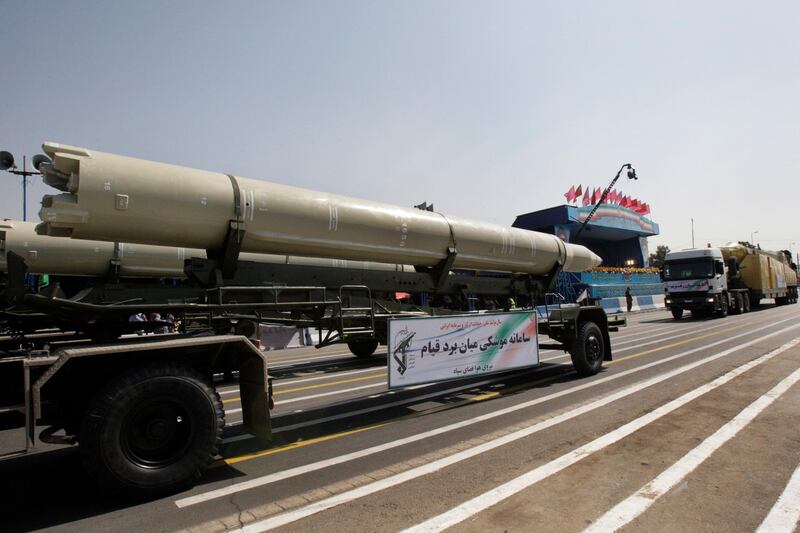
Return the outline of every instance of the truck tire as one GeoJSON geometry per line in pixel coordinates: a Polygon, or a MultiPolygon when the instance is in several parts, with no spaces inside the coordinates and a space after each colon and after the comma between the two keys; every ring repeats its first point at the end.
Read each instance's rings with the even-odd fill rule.
{"type": "Polygon", "coordinates": [[[741,293],[734,293],[733,295],[734,303],[734,307],[730,311],[731,314],[742,314],[743,310],[743,298],[741,293]]]}
{"type": "Polygon", "coordinates": [[[93,400],[84,418],[80,438],[80,450],[85,468],[102,488],[115,492],[161,493],[185,487],[199,478],[205,468],[214,458],[220,449],[224,422],[224,410],[219,396],[206,379],[195,369],[174,363],[162,363],[136,368],[109,383],[93,400]]]}
{"type": "Polygon", "coordinates": [[[361,359],[370,358],[376,350],[379,344],[378,339],[369,338],[365,339],[354,339],[347,342],[348,347],[352,354],[361,359]]]}
{"type": "Polygon", "coordinates": [[[569,350],[574,368],[579,375],[583,377],[591,376],[596,374],[601,370],[605,352],[605,342],[600,328],[593,322],[587,321],[580,325],[578,333],[576,337],[572,342],[569,350]]]}
{"type": "Polygon", "coordinates": [[[729,308],[728,303],[727,295],[723,294],[720,300],[720,308],[715,315],[719,318],[723,318],[727,316],[729,308]]]}
{"type": "Polygon", "coordinates": [[[743,312],[746,313],[750,312],[751,309],[750,304],[750,300],[749,293],[746,292],[742,294],[743,306],[743,312]]]}
{"type": "Polygon", "coordinates": [[[676,308],[672,307],[671,310],[672,315],[675,320],[679,320],[682,318],[683,314],[683,309],[681,308],[676,308]]]}

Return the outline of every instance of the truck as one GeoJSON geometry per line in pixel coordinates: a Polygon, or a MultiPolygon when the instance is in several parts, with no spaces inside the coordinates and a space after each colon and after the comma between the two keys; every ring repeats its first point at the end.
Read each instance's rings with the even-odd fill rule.
{"type": "Polygon", "coordinates": [[[709,316],[724,317],[730,313],[737,314],[748,312],[764,299],[772,298],[778,306],[797,302],[797,266],[791,262],[791,255],[784,251],[776,252],[766,251],[745,241],[718,247],[711,247],[670,252],[665,258],[662,274],[665,285],[665,305],[677,321],[686,309],[694,316],[703,317],[709,316]]]}
{"type": "MultiPolygon", "coordinates": [[[[132,283],[111,273],[102,283],[98,281],[68,298],[56,283],[32,289],[26,285],[31,257],[5,251],[6,279],[0,314],[4,336],[0,340],[0,415],[13,415],[24,435],[24,447],[4,455],[5,459],[37,450],[37,440],[52,444],[77,445],[87,472],[106,490],[147,494],[178,490],[194,482],[220,453],[225,414],[212,376],[231,370],[238,372],[244,429],[269,447],[273,401],[266,355],[249,340],[257,323],[281,324],[317,330],[317,348],[343,342],[359,358],[374,357],[380,343],[386,343],[388,322],[400,316],[463,315],[475,299],[488,304],[531,306],[548,296],[561,269],[585,269],[600,260],[585,248],[564,243],[554,236],[514,232],[478,223],[454,223],[440,214],[424,215],[421,227],[412,223],[418,215],[401,208],[363,203],[351,213],[342,204],[359,202],[343,197],[322,206],[326,217],[303,203],[303,195],[288,198],[276,208],[295,212],[293,234],[268,237],[258,219],[257,192],[234,189],[228,214],[215,244],[202,235],[178,231],[168,239],[191,247],[206,239],[205,254],[184,258],[184,280],[180,285],[132,283]],[[397,239],[384,245],[380,258],[411,258],[420,263],[412,271],[246,261],[239,257],[251,226],[258,233],[250,239],[254,253],[301,253],[326,248],[321,239],[341,226],[352,240],[331,256],[355,261],[376,237],[359,224],[380,225],[386,216],[402,223],[396,226],[397,239]],[[182,324],[178,333],[136,336],[135,331],[154,326],[127,321],[131,313],[170,313],[182,324]],[[462,248],[466,251],[461,265],[479,265],[506,272],[506,276],[485,277],[453,269],[462,248]],[[414,295],[412,303],[395,301],[397,290],[414,295]],[[444,219],[447,233],[442,235],[440,221],[444,219]],[[509,265],[521,265],[526,271],[517,271],[509,265]],[[502,254],[492,263],[491,253],[502,254]]],[[[220,201],[191,183],[191,170],[105,155],[55,144],[52,162],[41,167],[46,180],[59,183],[71,194],[92,187],[95,169],[120,221],[104,212],[102,230],[82,238],[166,245],[148,234],[127,231],[135,220],[125,219],[126,210],[163,202],[158,196],[186,190],[190,198],[221,213],[220,201]],[[159,187],[147,187],[149,178],[160,182],[159,187]],[[126,178],[135,186],[125,191],[126,178]]],[[[568,351],[578,376],[595,375],[612,356],[609,333],[624,325],[624,319],[608,317],[600,306],[552,305],[538,318],[539,330],[552,340],[541,347],[568,351]]],[[[104,204],[81,206],[82,215],[75,216],[76,201],[68,211],[53,212],[56,202],[43,202],[44,233],[65,244],[73,230],[66,226],[92,220],[104,204]]],[[[235,184],[236,178],[221,173],[211,188],[221,192],[235,184]]],[[[192,212],[184,210],[184,222],[192,222],[192,212]]],[[[203,217],[193,220],[201,225],[210,223],[203,217]]]]}

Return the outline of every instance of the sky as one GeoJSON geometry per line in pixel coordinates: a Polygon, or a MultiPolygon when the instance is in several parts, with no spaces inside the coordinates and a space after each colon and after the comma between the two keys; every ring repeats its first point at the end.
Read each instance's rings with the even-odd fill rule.
{"type": "MultiPolygon", "coordinates": [[[[565,203],[563,195],[572,184],[605,188],[623,163],[632,163],[640,179],[617,182],[622,191],[649,203],[662,234],[650,239],[650,250],[661,244],[676,250],[692,246],[691,222],[697,247],[753,238],[765,248],[800,250],[800,225],[796,222],[800,171],[800,2],[484,1],[138,1],[134,2],[1,0],[0,149],[10,151],[18,160],[39,153],[45,140],[407,206],[427,201],[442,213],[510,225],[517,215],[565,203]]],[[[0,216],[22,218],[22,187],[20,178],[0,171],[0,216]]],[[[27,218],[35,221],[42,195],[55,192],[33,176],[28,187],[27,218]]]]}

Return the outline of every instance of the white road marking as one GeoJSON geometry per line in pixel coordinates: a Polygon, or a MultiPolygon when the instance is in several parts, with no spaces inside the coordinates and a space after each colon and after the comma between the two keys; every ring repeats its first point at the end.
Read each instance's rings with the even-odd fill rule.
{"type": "Polygon", "coordinates": [[[780,497],[756,531],[756,533],[766,533],[795,531],[800,520],[800,465],[794,472],[780,497]]]}
{"type": "MultiPolygon", "coordinates": [[[[438,532],[458,524],[482,511],[487,509],[550,476],[615,443],[705,394],[729,382],[740,375],[772,358],[788,349],[789,345],[784,345],[727,373],[722,376],[687,393],[640,417],[635,419],[600,437],[528,472],[508,482],[482,494],[440,515],[434,517],[404,531],[409,533],[428,532],[438,532]]],[[[795,346],[800,339],[795,339],[790,345],[795,346]]],[[[739,348],[734,348],[727,351],[734,351],[739,348]]]]}
{"type": "MultiPolygon", "coordinates": [[[[185,507],[279,481],[364,457],[419,441],[521,410],[609,382],[692,354],[705,349],[746,336],[751,336],[756,332],[796,318],[792,316],[784,320],[684,352],[602,378],[591,381],[554,393],[463,421],[418,434],[329,459],[256,478],[178,500],[174,503],[179,507],[185,507]]],[[[750,341],[635,385],[584,406],[545,421],[533,427],[538,431],[565,420],[614,401],[622,397],[727,355],[762,340],[785,332],[799,326],[794,325],[750,341]]],[[[325,507],[320,508],[319,503],[332,501],[328,499],[292,512],[297,513],[305,509],[307,514],[291,519],[293,521],[339,504],[338,500],[325,507]]],[[[376,483],[383,483],[396,478],[388,478],[376,483]]],[[[382,486],[374,489],[374,492],[386,488],[382,486]]],[[[376,484],[369,484],[360,489],[371,487],[376,484]]],[[[413,469],[401,475],[420,470],[413,469]]],[[[406,480],[401,478],[396,484],[406,480]]],[[[423,475],[428,472],[423,472],[416,475],[423,475]]]]}
{"type": "MultiPolygon", "coordinates": [[[[609,531],[616,531],[639,516],[693,471],[723,445],[734,437],[786,391],[800,380],[800,369],[797,369],[765,394],[753,402],[727,423],[650,482],[646,484],[635,493],[619,503],[605,513],[584,530],[585,533],[603,533],[609,531]]],[[[795,339],[771,353],[784,351],[798,344],[800,339],[795,339]]],[[[793,530],[797,517],[790,528],[776,529],[768,529],[768,531],[788,531],[793,530]]]]}
{"type": "MultiPolygon", "coordinates": [[[[281,406],[292,403],[312,399],[347,393],[372,388],[385,386],[385,382],[380,382],[351,388],[343,389],[301,397],[288,399],[284,399],[278,400],[281,406]]],[[[241,412],[243,408],[237,408],[235,409],[225,410],[225,415],[229,414],[241,412]]]]}

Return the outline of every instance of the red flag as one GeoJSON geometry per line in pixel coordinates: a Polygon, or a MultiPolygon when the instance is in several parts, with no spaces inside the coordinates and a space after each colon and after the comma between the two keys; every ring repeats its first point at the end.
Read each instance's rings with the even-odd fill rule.
{"type": "Polygon", "coordinates": [[[582,205],[585,206],[590,205],[591,203],[591,199],[590,199],[588,190],[587,189],[584,193],[584,195],[582,201],[582,205]]]}
{"type": "Polygon", "coordinates": [[[566,199],[567,203],[572,203],[575,197],[575,189],[574,185],[570,187],[570,189],[563,195],[566,199]]]}
{"type": "Polygon", "coordinates": [[[594,199],[593,203],[597,204],[598,202],[599,204],[602,194],[602,192],[599,187],[595,189],[594,194],[594,199]]]}
{"type": "Polygon", "coordinates": [[[629,206],[632,210],[637,211],[640,206],[638,199],[634,199],[630,202],[629,206]]]}
{"type": "Polygon", "coordinates": [[[649,214],[650,212],[650,208],[648,203],[644,203],[642,207],[642,214],[645,215],[649,214]]]}
{"type": "Polygon", "coordinates": [[[629,198],[627,196],[623,195],[619,205],[623,207],[628,207],[629,202],[629,198]]]}
{"type": "Polygon", "coordinates": [[[582,196],[583,193],[582,186],[579,184],[578,188],[575,191],[575,199],[576,199],[582,196]]]}
{"type": "Polygon", "coordinates": [[[606,201],[610,204],[614,204],[616,201],[616,190],[614,189],[608,194],[607,199],[606,201]]]}

